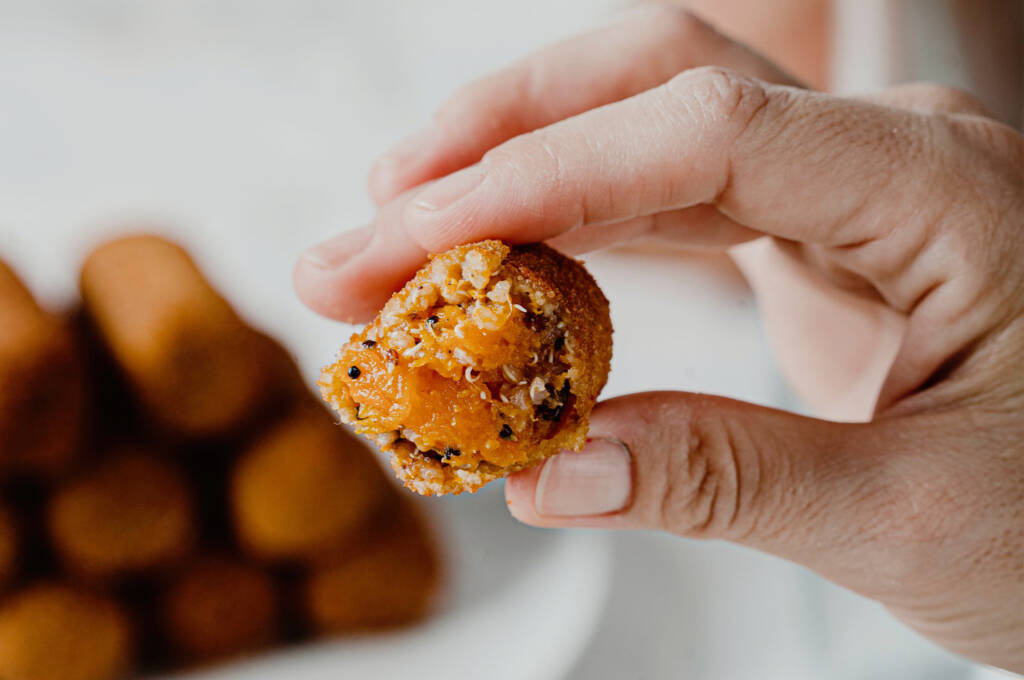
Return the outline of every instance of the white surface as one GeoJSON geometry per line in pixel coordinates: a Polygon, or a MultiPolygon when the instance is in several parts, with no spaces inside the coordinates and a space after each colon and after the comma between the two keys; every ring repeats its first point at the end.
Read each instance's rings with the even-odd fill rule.
{"type": "MultiPolygon", "coordinates": [[[[364,189],[364,170],[378,151],[428,119],[431,110],[458,85],[545,43],[602,19],[610,2],[579,0],[376,2],[177,0],[0,0],[0,256],[12,260],[48,300],[66,300],[74,288],[75,268],[86,249],[118,222],[135,219],[158,225],[193,248],[200,262],[247,316],[295,348],[307,377],[313,376],[351,330],[316,317],[297,303],[290,289],[290,271],[296,254],[310,243],[373,217],[364,189]]],[[[234,671],[233,679],[343,677],[344,663],[360,665],[353,677],[428,677],[426,660],[447,631],[470,631],[461,663],[474,671],[446,678],[549,678],[561,674],[596,621],[597,633],[569,677],[581,680],[632,678],[962,678],[964,667],[893,622],[880,608],[822,582],[796,567],[749,551],[646,534],[568,534],[526,530],[501,547],[487,541],[509,529],[500,494],[492,491],[471,500],[442,501],[457,549],[492,546],[525,569],[491,597],[457,592],[451,608],[431,626],[396,638],[299,650],[234,671]],[[613,546],[611,594],[601,616],[582,621],[582,613],[602,607],[599,540],[613,546]],[[377,671],[413,657],[422,661],[395,673],[377,671]]],[[[616,349],[608,396],[641,389],[668,388],[707,391],[779,406],[792,406],[762,342],[753,305],[745,289],[725,271],[669,257],[603,253],[588,259],[613,305],[616,349]]],[[[458,551],[465,587],[482,588],[488,576],[478,565],[505,564],[500,552],[479,558],[458,551]]]]}

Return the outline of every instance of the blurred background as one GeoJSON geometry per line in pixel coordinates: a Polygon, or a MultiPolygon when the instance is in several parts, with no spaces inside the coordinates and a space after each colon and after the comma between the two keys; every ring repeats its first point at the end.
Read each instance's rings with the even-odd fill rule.
{"type": "MultiPolygon", "coordinates": [[[[283,0],[0,0],[0,258],[11,264],[44,306],[63,310],[76,304],[81,262],[96,245],[127,230],[146,229],[183,244],[210,281],[248,322],[290,348],[308,385],[353,329],[315,316],[296,301],[289,278],[296,256],[310,244],[373,219],[364,176],[375,156],[424,122],[453,89],[545,44],[607,21],[628,4],[619,0],[374,2],[283,0]]],[[[984,673],[907,631],[879,607],[780,560],[723,544],[697,543],[658,535],[547,531],[523,528],[508,517],[498,484],[471,498],[431,500],[420,505],[440,536],[447,584],[433,617],[410,629],[302,647],[200,671],[203,678],[395,677],[413,670],[419,677],[568,678],[574,680],[616,678],[980,678],[984,673]]],[[[723,30],[750,42],[815,86],[847,93],[910,80],[933,80],[973,90],[1001,118],[1019,127],[1023,111],[1022,3],[1001,1],[711,0],[692,3],[723,30]]],[[[659,388],[710,392],[801,411],[775,369],[758,325],[757,310],[741,278],[726,261],[623,249],[584,258],[610,299],[616,332],[614,364],[605,396],[659,388]],[[670,318],[652,312],[667,303],[675,310],[670,318]]]]}

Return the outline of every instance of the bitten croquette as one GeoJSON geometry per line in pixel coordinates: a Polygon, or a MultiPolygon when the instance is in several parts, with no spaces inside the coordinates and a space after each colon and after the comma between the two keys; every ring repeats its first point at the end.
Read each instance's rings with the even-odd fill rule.
{"type": "Polygon", "coordinates": [[[534,464],[562,449],[579,450],[585,441],[591,411],[608,377],[613,336],[607,300],[582,264],[542,244],[512,247],[494,240],[460,246],[434,256],[384,307],[376,319],[341,348],[335,363],[325,368],[320,383],[324,398],[338,411],[342,420],[389,452],[392,468],[408,488],[425,495],[472,492],[488,482],[534,464]]]}

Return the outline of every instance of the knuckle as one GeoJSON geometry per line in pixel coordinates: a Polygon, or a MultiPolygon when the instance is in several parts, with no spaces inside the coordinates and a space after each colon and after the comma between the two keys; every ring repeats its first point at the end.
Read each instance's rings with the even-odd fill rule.
{"type": "Polygon", "coordinates": [[[964,131],[962,142],[976,153],[980,150],[988,159],[990,164],[1001,169],[1008,174],[1015,188],[1019,189],[1024,172],[1024,136],[1018,130],[996,121],[976,119],[966,119],[953,123],[954,127],[958,127],[964,131]]]}
{"type": "Polygon", "coordinates": [[[484,130],[489,127],[500,127],[506,123],[506,116],[500,105],[502,98],[499,94],[514,91],[518,94],[526,85],[523,67],[512,67],[461,86],[452,93],[433,114],[434,125],[445,132],[457,136],[484,130]]]}
{"type": "Polygon", "coordinates": [[[657,2],[646,6],[641,13],[641,20],[660,31],[667,31],[669,35],[681,41],[698,37],[712,30],[710,26],[689,9],[676,3],[668,2],[657,2]]]}
{"type": "Polygon", "coordinates": [[[518,136],[485,153],[480,162],[488,176],[500,177],[504,185],[519,187],[519,195],[532,197],[538,202],[530,209],[553,220],[558,220],[566,229],[587,223],[589,210],[579,178],[574,176],[569,167],[568,159],[580,142],[571,133],[562,133],[549,129],[540,129],[518,136]]]}
{"type": "Polygon", "coordinates": [[[876,481],[875,492],[860,502],[872,508],[870,523],[863,529],[866,537],[878,546],[878,554],[886,556],[876,567],[889,582],[902,585],[922,582],[937,578],[949,571],[949,565],[935,559],[949,546],[961,544],[961,538],[970,532],[971,508],[977,505],[977,486],[970,477],[952,473],[942,465],[931,465],[929,470],[923,470],[918,460],[900,460],[898,455],[883,478],[876,481]]]}
{"type": "Polygon", "coordinates": [[[488,173],[510,174],[514,179],[525,179],[527,174],[546,183],[559,183],[562,179],[560,156],[557,149],[558,143],[546,129],[532,131],[514,138],[486,152],[480,161],[488,173]]]}
{"type": "Polygon", "coordinates": [[[737,444],[738,433],[735,427],[719,417],[705,413],[698,405],[685,417],[682,457],[669,457],[662,475],[664,482],[658,508],[660,525],[676,533],[692,537],[728,537],[741,540],[750,529],[746,506],[757,485],[756,463],[747,456],[742,469],[737,444]]]}
{"type": "Polygon", "coordinates": [[[769,96],[763,84],[755,79],[721,67],[707,66],[686,71],[667,82],[664,87],[673,104],[682,107],[687,114],[699,116],[708,126],[729,128],[732,136],[737,137],[745,132],[764,111],[769,102],[769,96]]]}
{"type": "Polygon", "coordinates": [[[474,113],[477,107],[477,83],[471,83],[461,86],[451,94],[433,114],[434,125],[444,130],[455,130],[465,124],[466,119],[474,113]]]}
{"type": "Polygon", "coordinates": [[[915,97],[928,107],[939,111],[959,113],[968,113],[987,112],[986,108],[977,97],[961,89],[933,83],[922,83],[913,86],[915,97]]]}

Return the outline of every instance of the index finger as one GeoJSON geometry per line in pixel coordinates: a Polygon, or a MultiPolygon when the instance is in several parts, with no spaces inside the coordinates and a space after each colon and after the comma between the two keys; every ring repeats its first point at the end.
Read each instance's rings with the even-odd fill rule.
{"type": "Polygon", "coordinates": [[[379,205],[412,187],[475,163],[491,148],[514,137],[602,105],[621,100],[661,84],[686,69],[707,65],[725,66],[766,81],[797,85],[795,80],[765,58],[725,36],[687,10],[662,3],[635,9],[615,24],[550,46],[504,69],[461,88],[438,110],[431,125],[377,159],[369,176],[370,194],[379,205]]]}
{"type": "Polygon", "coordinates": [[[921,163],[931,131],[926,117],[909,112],[761,82],[723,69],[705,68],[688,71],[666,84],[621,102],[602,107],[510,141],[487,153],[480,163],[442,179],[418,194],[401,215],[406,235],[431,252],[487,237],[522,242],[545,240],[574,229],[711,203],[733,220],[770,235],[798,241],[838,246],[874,238],[906,210],[908,219],[928,202],[930,170],[936,163],[921,163]]]}
{"type": "MultiPolygon", "coordinates": [[[[374,245],[345,265],[320,277],[306,276],[299,288],[305,300],[320,294],[332,303],[311,306],[336,318],[352,309],[381,304],[425,258],[426,253],[489,237],[519,243],[547,240],[570,231],[711,203],[734,222],[785,239],[836,246],[869,242],[894,227],[942,221],[942,207],[934,198],[934,170],[950,163],[920,162],[933,134],[928,117],[901,110],[766,83],[715,67],[687,71],[668,83],[631,98],[587,112],[504,143],[486,154],[481,162],[407,194],[382,210],[375,224],[374,245]],[[353,287],[365,297],[355,301],[346,293],[353,287]]],[[[868,264],[875,267],[898,266],[903,253],[890,250],[868,264]]],[[[313,271],[301,262],[298,271],[313,271]]]]}

